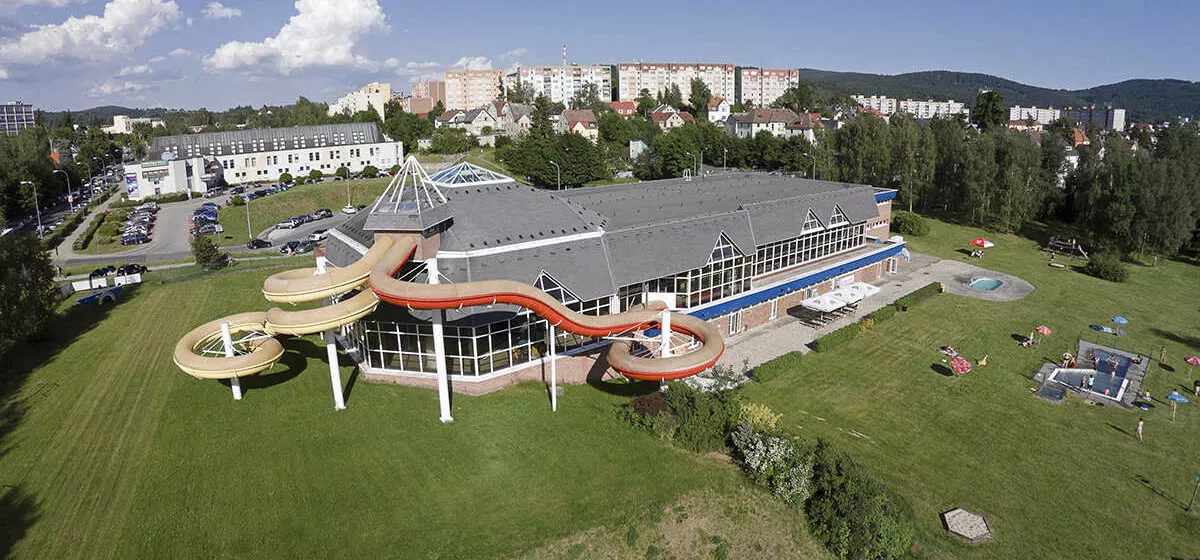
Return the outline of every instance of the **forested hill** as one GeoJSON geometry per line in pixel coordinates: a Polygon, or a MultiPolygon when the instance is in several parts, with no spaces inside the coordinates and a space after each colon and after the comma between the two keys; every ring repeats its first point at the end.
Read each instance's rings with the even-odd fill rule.
{"type": "Polygon", "coordinates": [[[1200,115],[1200,83],[1169,79],[1137,79],[1080,90],[1051,89],[1028,85],[986,74],[944,71],[929,71],[890,75],[801,69],[801,79],[821,89],[848,94],[881,95],[903,99],[952,99],[973,104],[979,89],[992,89],[1003,93],[1006,105],[1057,107],[1109,104],[1127,109],[1127,119],[1156,122],[1172,120],[1179,116],[1200,115]]]}

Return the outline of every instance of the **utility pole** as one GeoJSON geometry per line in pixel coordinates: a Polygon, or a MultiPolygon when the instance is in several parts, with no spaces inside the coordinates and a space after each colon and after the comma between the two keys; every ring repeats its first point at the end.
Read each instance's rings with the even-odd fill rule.
{"type": "Polygon", "coordinates": [[[72,214],[74,211],[74,196],[71,190],[70,179],[69,174],[65,171],[61,169],[54,169],[51,173],[62,173],[66,179],[68,190],[68,199],[70,211],[72,214]]]}
{"type": "Polygon", "coordinates": [[[22,180],[20,184],[27,184],[31,187],[33,194],[35,206],[35,214],[37,217],[37,236],[41,238],[42,223],[40,217],[40,207],[37,198],[36,185],[32,181],[22,180]]]}

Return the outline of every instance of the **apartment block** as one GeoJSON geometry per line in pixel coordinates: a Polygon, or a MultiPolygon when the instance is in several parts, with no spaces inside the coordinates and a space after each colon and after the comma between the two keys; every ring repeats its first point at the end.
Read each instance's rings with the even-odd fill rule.
{"type": "Polygon", "coordinates": [[[905,113],[920,119],[929,119],[937,117],[951,117],[957,115],[968,115],[969,111],[964,103],[952,100],[944,101],[925,100],[919,101],[909,99],[897,102],[897,112],[905,113]]]}
{"type": "Polygon", "coordinates": [[[1102,128],[1110,130],[1123,131],[1125,127],[1125,109],[1121,109],[1109,107],[1098,107],[1093,105],[1088,107],[1068,108],[1062,111],[1067,118],[1077,125],[1092,129],[1102,128]]]}
{"type": "Polygon", "coordinates": [[[1049,124],[1059,119],[1062,114],[1062,110],[1051,108],[1025,107],[1014,106],[1009,109],[1009,121],[1023,121],[1032,120],[1043,125],[1049,124]]]}
{"type": "Polygon", "coordinates": [[[416,98],[428,98],[432,100],[434,106],[440,101],[444,106],[446,103],[446,81],[423,81],[413,84],[411,97],[416,98]]]}
{"type": "Polygon", "coordinates": [[[502,70],[465,70],[449,71],[445,73],[446,101],[444,106],[448,109],[470,109],[479,107],[501,97],[504,74],[502,70]]]}
{"type": "Polygon", "coordinates": [[[627,101],[635,100],[642,88],[654,95],[674,85],[678,87],[685,100],[690,95],[691,79],[699,78],[707,85],[713,96],[729,99],[735,98],[736,88],[736,77],[735,66],[730,64],[688,63],[622,63],[617,66],[618,100],[627,101]]]}
{"type": "Polygon", "coordinates": [[[24,130],[35,126],[35,109],[33,105],[24,103],[20,101],[14,101],[4,104],[0,104],[0,129],[7,135],[14,135],[24,130]]]}
{"type": "Polygon", "coordinates": [[[346,112],[352,114],[368,110],[375,110],[381,119],[385,119],[385,106],[392,98],[391,84],[383,83],[370,83],[357,90],[350,92],[328,107],[328,112],[330,116],[346,112]]]}
{"type": "Polygon", "coordinates": [[[756,107],[765,107],[771,104],[790,88],[797,86],[800,80],[799,69],[767,69],[744,67],[737,70],[739,88],[738,93],[738,100],[743,103],[751,102],[756,107]]]}
{"type": "Polygon", "coordinates": [[[883,115],[890,115],[897,110],[897,99],[883,96],[871,96],[855,95],[851,98],[861,107],[878,111],[883,115]]]}
{"type": "Polygon", "coordinates": [[[519,83],[531,86],[535,96],[544,96],[553,102],[560,102],[569,106],[571,99],[588,84],[596,84],[601,102],[610,102],[612,98],[612,67],[605,65],[579,65],[573,64],[565,66],[523,66],[518,69],[516,78],[519,83]]]}

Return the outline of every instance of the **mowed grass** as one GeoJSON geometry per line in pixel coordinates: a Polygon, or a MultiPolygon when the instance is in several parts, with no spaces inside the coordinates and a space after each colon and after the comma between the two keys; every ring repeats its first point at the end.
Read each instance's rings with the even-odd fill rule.
{"type": "Polygon", "coordinates": [[[1181,405],[1176,422],[1170,422],[1164,396],[1172,390],[1189,391],[1200,367],[1188,376],[1185,355],[1200,353],[1200,275],[1195,266],[1161,259],[1156,267],[1133,266],[1129,282],[1115,285],[1072,270],[1050,268],[1032,240],[935,222],[931,236],[909,239],[912,250],[965,260],[957,249],[981,234],[997,243],[983,259],[969,262],[1025,278],[1038,288],[1019,303],[995,303],[944,294],[920,304],[833,352],[791,358],[791,369],[769,382],[747,388],[747,396],[782,412],[785,425],[808,439],[827,438],[863,462],[911,505],[919,528],[917,549],[924,558],[1189,558],[1200,555],[1200,511],[1184,512],[1200,462],[1200,404],[1181,405]],[[1075,395],[1059,406],[1032,397],[1030,376],[1043,360],[1059,358],[1092,323],[1104,324],[1117,313],[1129,317],[1128,337],[1091,336],[1150,354],[1157,361],[1159,347],[1166,344],[1171,370],[1152,365],[1146,386],[1157,399],[1153,411],[1091,406],[1075,395]],[[945,534],[938,515],[957,506],[985,514],[995,534],[994,542],[967,546],[945,534]],[[948,344],[960,349],[973,362],[990,353],[989,364],[959,378],[943,376],[940,346],[948,344]],[[1016,339],[1041,323],[1050,327],[1054,334],[1032,350],[1019,347],[1016,339]],[[1145,443],[1132,436],[1138,417],[1145,417],[1145,443]],[[853,429],[871,438],[852,436],[853,429]]]}
{"type": "MultiPolygon", "coordinates": [[[[337,181],[327,178],[324,183],[298,185],[286,191],[249,201],[251,228],[255,235],[286,218],[302,214],[308,214],[320,208],[327,208],[336,213],[347,204],[347,184],[349,184],[351,205],[371,204],[386,188],[391,178],[381,178],[346,181],[337,181]]],[[[222,245],[242,245],[248,241],[246,226],[246,206],[232,206],[219,209],[218,218],[225,231],[220,237],[222,245]]],[[[247,186],[247,191],[252,192],[261,187],[247,186]]]]}
{"type": "MultiPolygon", "coordinates": [[[[682,493],[704,489],[720,492],[741,487],[740,474],[727,462],[680,452],[622,422],[614,408],[625,399],[591,387],[569,386],[557,413],[551,413],[541,384],[526,384],[484,397],[454,396],[454,424],[439,423],[436,393],[427,390],[356,382],[348,389],[348,411],[333,411],[324,348],[316,338],[288,338],[285,358],[269,374],[247,379],[245,400],[236,403],[222,383],[192,379],[174,368],[171,356],[176,339],[194,326],[229,313],[269,308],[259,293],[262,279],[280,267],[163,284],[152,279],[114,307],[73,309],[63,320],[64,338],[32,347],[9,364],[25,383],[6,400],[0,438],[0,483],[10,487],[0,508],[0,543],[13,543],[13,555],[23,557],[375,557],[466,558],[516,555],[589,528],[619,523],[670,506],[682,493]]],[[[182,269],[158,273],[173,279],[188,278],[189,271],[182,269]]],[[[353,367],[342,366],[343,380],[349,380],[353,367]]]]}

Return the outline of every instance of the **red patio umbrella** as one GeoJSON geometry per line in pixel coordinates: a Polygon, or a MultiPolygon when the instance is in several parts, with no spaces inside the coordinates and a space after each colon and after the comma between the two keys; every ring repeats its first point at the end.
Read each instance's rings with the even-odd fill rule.
{"type": "Polygon", "coordinates": [[[950,367],[956,374],[964,374],[970,372],[972,368],[972,364],[964,358],[960,356],[956,356],[948,362],[950,367]]]}
{"type": "Polygon", "coordinates": [[[1050,336],[1052,333],[1051,329],[1044,325],[1040,325],[1035,328],[1037,333],[1046,336],[1050,336]]]}
{"type": "Polygon", "coordinates": [[[1192,367],[1196,366],[1200,366],[1200,357],[1193,355],[1185,358],[1185,362],[1189,365],[1188,373],[1190,376],[1190,371],[1192,367]]]}
{"type": "Polygon", "coordinates": [[[994,246],[994,243],[991,242],[982,237],[973,240],[969,242],[969,245],[977,246],[983,248],[989,248],[994,246]]]}

